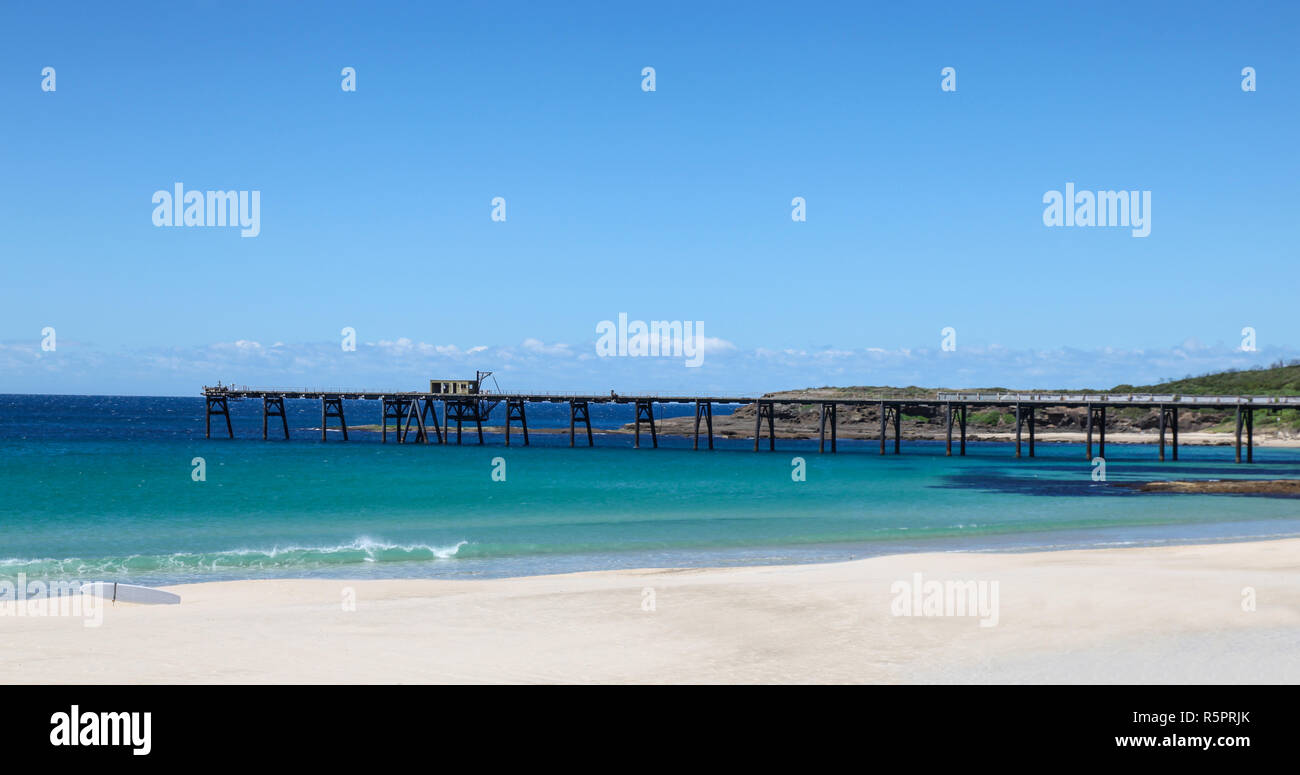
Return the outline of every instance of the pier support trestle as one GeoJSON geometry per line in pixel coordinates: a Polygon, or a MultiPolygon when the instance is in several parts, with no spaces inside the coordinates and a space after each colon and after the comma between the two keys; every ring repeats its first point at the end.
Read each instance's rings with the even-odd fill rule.
{"type": "Polygon", "coordinates": [[[1253,462],[1253,408],[1238,405],[1236,409],[1235,438],[1235,463],[1242,463],[1242,433],[1244,425],[1246,433],[1246,462],[1253,462]]]}
{"type": "Polygon", "coordinates": [[[290,438],[283,397],[279,397],[263,396],[263,431],[262,435],[264,440],[268,439],[268,426],[270,417],[278,417],[282,419],[284,437],[287,441],[290,438]]]}
{"type": "Polygon", "coordinates": [[[959,427],[960,439],[959,443],[960,455],[964,456],[966,452],[966,420],[967,408],[965,404],[959,404],[954,407],[950,402],[945,405],[946,425],[946,456],[952,456],[952,442],[954,419],[958,421],[959,427]]]}
{"type": "Polygon", "coordinates": [[[224,416],[228,431],[229,438],[233,439],[233,429],[229,412],[228,398],[223,395],[206,395],[205,437],[211,439],[211,419],[213,415],[224,416]]]}
{"type": "Polygon", "coordinates": [[[826,430],[829,419],[830,434],[831,438],[830,448],[832,453],[837,452],[837,404],[830,402],[823,402],[821,406],[819,426],[819,453],[824,453],[826,445],[826,430]]]}
{"type": "Polygon", "coordinates": [[[1028,432],[1028,457],[1035,457],[1035,407],[1022,405],[1018,403],[1015,406],[1016,435],[1015,456],[1019,459],[1022,455],[1022,427],[1027,426],[1028,432]]]}
{"type": "Polygon", "coordinates": [[[714,449],[712,414],[712,403],[708,401],[695,400],[694,449],[699,449],[701,419],[704,418],[707,428],[707,444],[709,451],[714,449]]]}
{"type": "Polygon", "coordinates": [[[1086,457],[1090,462],[1093,458],[1092,450],[1094,426],[1099,430],[1099,444],[1098,457],[1105,458],[1105,439],[1106,407],[1087,404],[1086,434],[1086,457]]]}
{"type": "Polygon", "coordinates": [[[452,420],[456,421],[457,444],[462,444],[462,428],[464,422],[474,421],[476,425],[479,445],[484,445],[484,440],[482,424],[483,417],[478,399],[449,399],[444,401],[444,417],[445,425],[444,429],[445,437],[450,441],[450,424],[452,420]]]}
{"type": "Polygon", "coordinates": [[[344,441],[348,441],[348,434],[343,407],[342,398],[338,396],[323,396],[322,401],[321,437],[322,442],[326,441],[327,421],[331,418],[337,418],[340,422],[344,441]]]}
{"type": "Polygon", "coordinates": [[[1172,430],[1172,461],[1178,461],[1178,407],[1160,406],[1159,436],[1159,460],[1163,462],[1166,458],[1165,450],[1167,429],[1172,430]]]}
{"type": "Polygon", "coordinates": [[[892,422],[894,441],[894,454],[901,454],[901,422],[902,406],[898,404],[888,404],[882,401],[879,406],[880,416],[880,455],[886,454],[886,435],[888,427],[892,422]]]}
{"type": "Polygon", "coordinates": [[[510,447],[511,439],[511,424],[515,419],[519,422],[523,432],[524,446],[530,445],[525,409],[525,402],[521,399],[507,399],[506,404],[505,437],[505,445],[510,447]]]}
{"type": "Polygon", "coordinates": [[[775,451],[774,412],[774,401],[758,401],[756,405],[757,410],[756,417],[754,444],[754,451],[758,451],[762,434],[763,422],[766,418],[768,431],[769,451],[775,451]]]}
{"type": "Polygon", "coordinates": [[[383,395],[381,399],[381,443],[387,443],[388,419],[395,420],[397,439],[401,444],[401,422],[406,404],[403,400],[383,395]]]}
{"type": "Polygon", "coordinates": [[[646,399],[637,399],[635,405],[635,425],[634,448],[640,448],[640,430],[642,421],[647,421],[649,425],[653,447],[657,449],[657,431],[654,419],[653,408],[653,401],[646,399]]]}
{"type": "Polygon", "coordinates": [[[584,400],[570,400],[570,447],[575,446],[576,429],[577,423],[582,422],[585,427],[589,447],[594,447],[594,440],[589,413],[589,402],[584,400]]]}
{"type": "Polygon", "coordinates": [[[428,431],[431,426],[440,445],[444,441],[433,399],[403,396],[401,397],[385,396],[380,399],[382,404],[381,421],[381,443],[386,443],[388,419],[394,420],[395,435],[398,443],[403,444],[407,442],[413,422],[416,426],[415,442],[429,444],[430,440],[428,431]]]}
{"type": "Polygon", "coordinates": [[[415,442],[429,444],[430,440],[428,431],[430,414],[432,414],[432,424],[439,443],[443,443],[443,435],[439,429],[435,405],[431,399],[427,399],[422,402],[419,398],[413,398],[405,403],[404,416],[404,425],[399,428],[399,443],[405,443],[410,433],[412,421],[416,423],[416,433],[415,442]]]}

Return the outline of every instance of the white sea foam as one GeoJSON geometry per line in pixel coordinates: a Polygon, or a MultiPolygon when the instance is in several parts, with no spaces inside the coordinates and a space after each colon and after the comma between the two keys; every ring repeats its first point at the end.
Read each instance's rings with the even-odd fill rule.
{"type": "Polygon", "coordinates": [[[351,542],[329,546],[276,545],[269,548],[244,548],[211,552],[183,552],[153,555],[136,554],[98,558],[0,558],[0,576],[10,576],[22,572],[31,577],[62,578],[78,578],[103,575],[160,572],[199,573],[226,570],[309,570],[365,563],[387,563],[452,560],[470,543],[467,539],[445,545],[419,543],[405,544],[390,543],[366,537],[360,537],[351,542]]]}

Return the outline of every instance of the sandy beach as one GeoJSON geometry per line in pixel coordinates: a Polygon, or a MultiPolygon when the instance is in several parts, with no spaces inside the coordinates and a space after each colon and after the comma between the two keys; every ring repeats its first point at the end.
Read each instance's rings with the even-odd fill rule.
{"type": "Polygon", "coordinates": [[[0,682],[92,682],[258,683],[263,682],[636,682],[958,682],[1300,682],[1300,539],[1202,545],[1010,554],[933,553],[896,555],[833,564],[715,569],[617,571],[474,581],[259,580],[171,586],[184,600],[179,606],[118,605],[105,610],[101,626],[87,628],[81,618],[0,616],[0,682]],[[993,592],[995,616],[899,616],[902,583],[972,581],[993,592]]]}
{"type": "MultiPolygon", "coordinates": [[[[1185,431],[1180,434],[1179,443],[1185,446],[1230,446],[1235,443],[1233,434],[1203,431],[1185,431]]],[[[1134,444],[1157,445],[1159,441],[1159,434],[1150,432],[1126,432],[1107,431],[1106,438],[1107,444],[1134,444]]],[[[1050,431],[1036,433],[1036,442],[1082,444],[1086,443],[1086,433],[1066,431],[1050,431]]],[[[1254,441],[1255,448],[1300,448],[1300,438],[1257,434],[1254,441]]],[[[1015,441],[1016,434],[1012,432],[983,432],[969,436],[972,440],[991,441],[1015,441]]],[[[1172,445],[1172,434],[1166,437],[1166,445],[1172,445]]],[[[1027,443],[1028,436],[1026,431],[1021,440],[1027,443]]],[[[1094,434],[1094,443],[1098,442],[1100,434],[1094,434]]]]}

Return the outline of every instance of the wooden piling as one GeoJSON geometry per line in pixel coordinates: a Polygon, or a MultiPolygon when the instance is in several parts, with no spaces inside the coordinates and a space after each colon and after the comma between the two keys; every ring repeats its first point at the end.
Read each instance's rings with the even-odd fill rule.
{"type": "Polygon", "coordinates": [[[283,431],[285,439],[289,440],[289,432],[287,424],[287,419],[283,397],[272,397],[263,395],[262,399],[263,405],[263,426],[262,433],[264,441],[268,439],[269,417],[279,417],[282,419],[283,431]]]}
{"type": "Polygon", "coordinates": [[[952,443],[954,415],[953,408],[951,403],[945,403],[946,437],[945,456],[952,456],[952,443]]]}
{"type": "Polygon", "coordinates": [[[1091,404],[1086,405],[1086,450],[1085,457],[1090,463],[1092,460],[1093,434],[1093,408],[1091,404]]]}
{"type": "Polygon", "coordinates": [[[1247,463],[1253,463],[1253,408],[1248,406],[1245,410],[1246,420],[1247,444],[1247,463]]]}
{"type": "MultiPolygon", "coordinates": [[[[426,420],[431,419],[432,423],[427,423],[434,429],[438,444],[443,444],[444,440],[437,413],[434,398],[428,397],[423,399],[424,405],[421,414],[426,420]]],[[[424,432],[427,440],[427,428],[424,432]]]]}
{"type": "Polygon", "coordinates": [[[512,420],[519,420],[524,438],[524,446],[529,446],[529,437],[526,419],[525,402],[521,399],[508,399],[506,403],[505,445],[510,447],[511,429],[512,420]]]}
{"type": "Polygon", "coordinates": [[[1099,424],[1100,422],[1099,435],[1099,457],[1105,459],[1106,422],[1106,406],[1102,405],[1100,409],[1099,424]]]}
{"type": "Polygon", "coordinates": [[[341,396],[322,396],[321,432],[322,442],[326,441],[326,432],[328,419],[332,417],[339,420],[344,442],[348,440],[348,433],[343,405],[343,400],[341,396]]]}
{"type": "Polygon", "coordinates": [[[1029,452],[1029,457],[1035,457],[1035,440],[1036,407],[1030,405],[1028,410],[1029,452]]]}
{"type": "Polygon", "coordinates": [[[965,404],[959,404],[958,409],[959,414],[960,436],[960,455],[965,457],[966,451],[966,434],[967,408],[965,404]]]}
{"type": "Polygon", "coordinates": [[[827,422],[829,418],[831,438],[831,452],[835,453],[837,449],[837,405],[833,402],[822,402],[821,407],[819,429],[819,453],[825,452],[827,422]]]}
{"type": "Polygon", "coordinates": [[[886,445],[887,419],[886,404],[882,401],[879,405],[880,429],[879,439],[880,449],[880,455],[886,454],[886,445]]]}
{"type": "Polygon", "coordinates": [[[1177,406],[1172,409],[1172,461],[1178,461],[1179,449],[1179,410],[1177,406]]]}
{"type": "Polygon", "coordinates": [[[205,398],[205,437],[211,439],[211,416],[216,415],[224,416],[227,427],[229,438],[233,439],[233,428],[229,412],[228,396],[222,395],[212,396],[208,394],[205,398]]]}
{"type": "Polygon", "coordinates": [[[894,454],[901,454],[901,418],[903,405],[899,404],[894,407],[893,417],[894,437],[894,454]]]}
{"type": "Polygon", "coordinates": [[[1242,443],[1243,417],[1243,410],[1239,403],[1236,407],[1235,426],[1235,463],[1242,463],[1241,447],[1242,443]]]}
{"type": "Polygon", "coordinates": [[[756,427],[754,445],[754,450],[758,452],[762,431],[762,423],[766,418],[768,429],[769,451],[775,451],[775,439],[774,422],[773,401],[757,401],[756,427]]]}
{"type": "Polygon", "coordinates": [[[1162,462],[1165,461],[1166,429],[1167,411],[1163,404],[1159,409],[1159,423],[1158,460],[1162,462]]]}
{"type": "MultiPolygon", "coordinates": [[[[594,439],[589,414],[589,405],[587,401],[570,400],[570,447],[575,446],[575,433],[576,423],[579,419],[584,423],[588,440],[589,447],[594,446],[594,439]]],[[[639,424],[637,433],[638,439],[637,444],[639,447],[639,424]]]]}
{"type": "Polygon", "coordinates": [[[648,422],[651,434],[653,447],[657,449],[657,432],[654,420],[653,409],[653,402],[648,399],[637,399],[635,403],[635,431],[634,448],[639,448],[640,444],[640,427],[643,420],[648,422]]]}
{"type": "Polygon", "coordinates": [[[417,441],[421,442],[427,445],[430,441],[425,422],[425,413],[424,408],[420,406],[420,399],[412,399],[411,407],[416,419],[418,430],[418,434],[417,441]]]}
{"type": "Polygon", "coordinates": [[[694,449],[699,450],[700,423],[702,418],[705,420],[707,428],[707,444],[709,451],[714,449],[713,437],[712,414],[712,402],[698,399],[695,402],[694,449]]]}
{"type": "Polygon", "coordinates": [[[1015,421],[1015,458],[1021,458],[1021,438],[1023,421],[1022,408],[1018,402],[1014,407],[1015,421]]]}

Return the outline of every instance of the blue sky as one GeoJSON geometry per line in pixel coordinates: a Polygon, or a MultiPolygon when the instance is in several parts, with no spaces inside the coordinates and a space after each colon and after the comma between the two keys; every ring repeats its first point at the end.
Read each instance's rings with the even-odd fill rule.
{"type": "Polygon", "coordinates": [[[540,3],[299,4],[213,2],[116,6],[8,3],[0,14],[0,392],[192,393],[217,378],[252,384],[415,386],[426,376],[496,368],[510,388],[766,390],[822,384],[1004,385],[1022,387],[1136,383],[1299,355],[1296,300],[1300,85],[1295,3],[1201,3],[988,4],[540,3]],[[633,319],[702,321],[717,346],[697,370],[676,359],[593,358],[596,324],[623,312],[633,319]],[[180,182],[188,188],[261,191],[261,235],[243,239],[234,228],[155,228],[151,196],[180,182]],[[1152,232],[1144,239],[1118,228],[1045,228],[1041,197],[1065,187],[1151,191],[1152,232]],[[1238,352],[1243,326],[1257,330],[1259,352],[1238,352]],[[940,330],[955,327],[959,349],[940,352],[940,330]],[[357,352],[338,347],[343,326],[357,329],[357,352]],[[957,68],[957,91],[941,91],[941,68],[957,68]],[[41,91],[41,68],[56,67],[57,91],[41,91]],[[807,199],[807,222],[790,220],[794,196],[807,199]],[[490,201],[506,199],[507,222],[492,222],[490,201]],[[43,327],[56,328],[57,350],[40,350],[43,327]],[[356,92],[339,88],[345,66],[357,70],[356,92]],[[1245,66],[1257,70],[1257,91],[1240,89],[1245,66]],[[656,68],[656,91],[641,91],[644,66],[656,68]]]}

